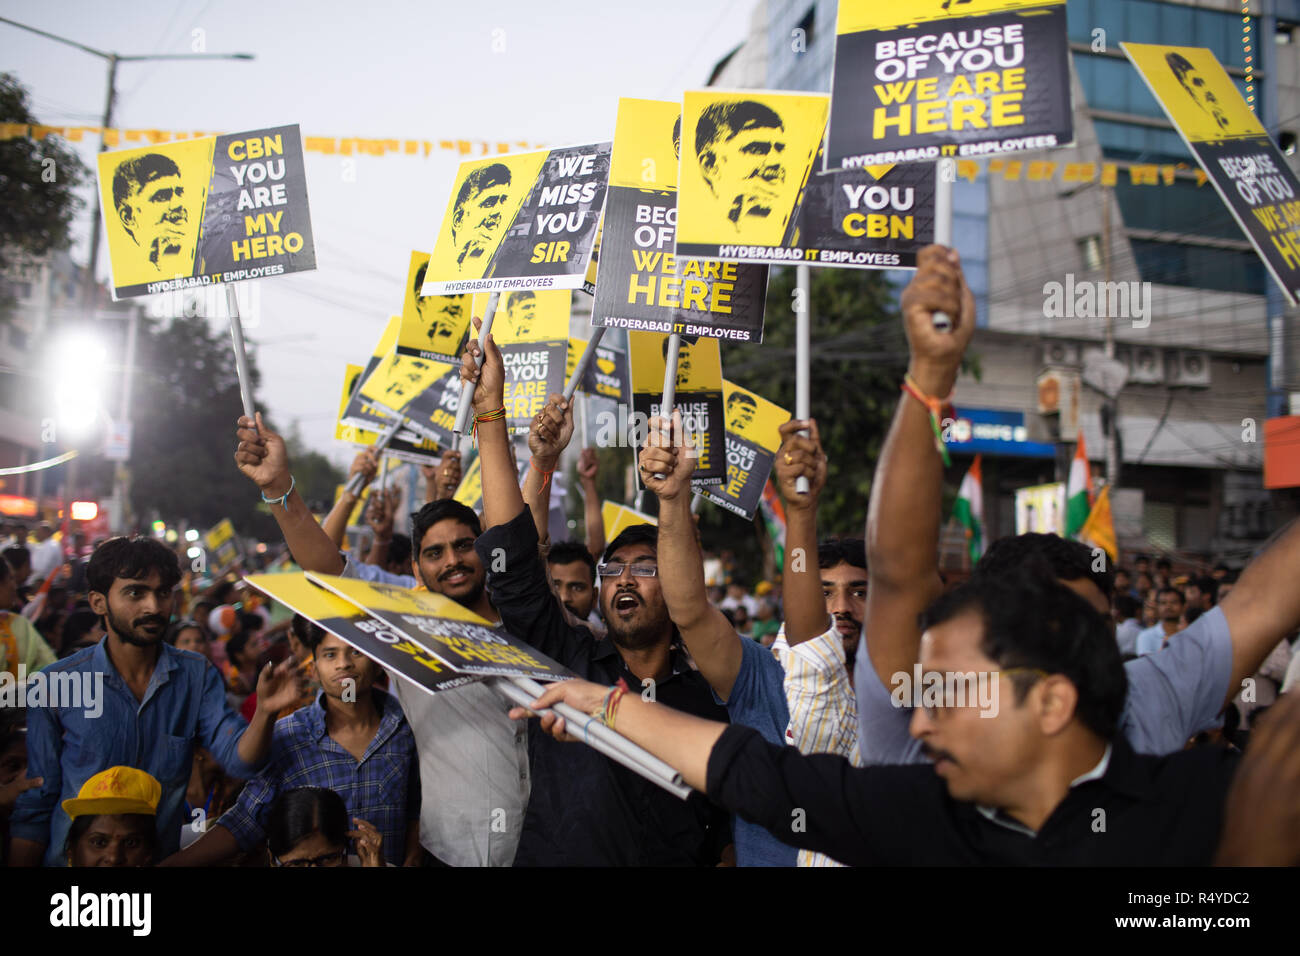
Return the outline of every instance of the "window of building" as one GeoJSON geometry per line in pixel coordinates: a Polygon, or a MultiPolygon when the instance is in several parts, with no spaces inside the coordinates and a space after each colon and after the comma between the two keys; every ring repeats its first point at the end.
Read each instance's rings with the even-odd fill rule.
{"type": "Polygon", "coordinates": [[[1132,239],[1130,243],[1142,280],[1160,284],[1261,295],[1266,293],[1266,272],[1255,252],[1182,243],[1132,239]]]}
{"type": "Polygon", "coordinates": [[[1100,271],[1104,267],[1103,246],[1100,235],[1091,235],[1078,240],[1079,247],[1085,271],[1092,272],[1100,271]]]}

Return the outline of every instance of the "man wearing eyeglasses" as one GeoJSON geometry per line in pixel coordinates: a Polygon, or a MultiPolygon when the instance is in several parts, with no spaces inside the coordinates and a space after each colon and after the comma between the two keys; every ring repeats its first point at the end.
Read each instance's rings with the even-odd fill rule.
{"type": "MultiPolygon", "coordinates": [[[[597,640],[589,628],[568,618],[549,584],[538,548],[538,531],[525,504],[511,460],[505,420],[478,423],[486,530],[474,544],[481,560],[490,567],[489,585],[505,628],[583,677],[607,684],[623,681],[632,693],[711,720],[726,720],[726,711],[713,702],[707,683],[689,666],[660,591],[656,528],[638,524],[624,530],[605,548],[600,565],[599,606],[608,629],[608,640],[597,640]]],[[[565,747],[541,733],[529,733],[529,755],[534,780],[515,864],[528,866],[717,865],[730,838],[728,816],[695,793],[685,802],[587,747],[565,747]]],[[[572,405],[554,393],[534,422],[530,438],[532,468],[552,472],[573,431],[572,405]]],[[[504,371],[499,350],[489,334],[485,350],[472,341],[462,364],[462,378],[476,382],[474,414],[481,417],[503,406],[504,371]]]]}

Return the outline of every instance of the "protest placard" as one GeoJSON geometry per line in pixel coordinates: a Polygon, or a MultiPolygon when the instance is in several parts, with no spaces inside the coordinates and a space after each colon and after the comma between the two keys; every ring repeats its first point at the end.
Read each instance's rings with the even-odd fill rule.
{"type": "Polygon", "coordinates": [[[605,197],[609,170],[610,143],[600,143],[480,158],[461,163],[437,237],[421,293],[443,295],[477,291],[582,288],[605,197]]]}
{"type": "Polygon", "coordinates": [[[400,355],[447,363],[459,363],[471,328],[471,301],[466,295],[438,296],[424,296],[420,294],[430,258],[429,254],[416,251],[411,254],[403,300],[402,319],[397,341],[397,351],[400,355]]]}
{"type": "Polygon", "coordinates": [[[243,579],[259,591],[320,626],[392,672],[404,678],[426,692],[433,693],[453,689],[477,681],[476,676],[460,674],[402,631],[377,620],[352,603],[309,581],[305,573],[251,574],[243,579]]]}
{"type": "MultiPolygon", "coordinates": [[[[346,364],[335,432],[335,439],[368,448],[376,444],[382,431],[391,424],[393,412],[376,407],[362,397],[360,387],[367,370],[373,371],[380,361],[372,356],[371,362],[364,370],[361,366],[346,364]]],[[[418,464],[435,464],[440,461],[439,444],[429,438],[408,427],[400,430],[389,443],[387,451],[395,457],[418,464]]]]}
{"type": "Polygon", "coordinates": [[[933,241],[935,185],[932,167],[887,164],[821,175],[821,149],[829,106],[827,95],[760,91],[725,92],[712,89],[685,93],[683,111],[687,140],[695,145],[682,160],[676,253],[712,259],[753,260],[867,268],[913,268],[918,250],[933,241]]]}
{"type": "Polygon", "coordinates": [[[775,455],[780,446],[779,427],[791,418],[789,412],[757,394],[724,379],[723,385],[726,431],[726,481],[723,485],[702,487],[700,491],[706,499],[751,521],[758,512],[764,489],[771,471],[775,455]]]}
{"type": "Polygon", "coordinates": [[[645,514],[627,506],[607,500],[602,503],[601,515],[607,541],[614,541],[622,531],[631,526],[641,524],[646,524],[657,526],[657,518],[645,514]]]}
{"type": "Polygon", "coordinates": [[[939,0],[840,0],[825,165],[826,171],[892,163],[934,162],[946,156],[967,158],[1069,145],[1073,132],[1065,0],[967,0],[958,4],[939,0]]]}
{"type": "MultiPolygon", "coordinates": [[[[719,340],[715,338],[701,338],[693,342],[682,339],[678,357],[674,409],[681,412],[683,427],[694,443],[696,459],[692,485],[722,484],[725,479],[725,427],[722,402],[722,375],[719,340]]],[[[648,332],[628,331],[634,415],[645,421],[660,414],[669,336],[648,332]]],[[[644,444],[645,434],[633,434],[638,456],[644,444]]],[[[606,445],[606,440],[598,436],[597,445],[606,445]]]]}
{"type": "MultiPolygon", "coordinates": [[[[629,404],[631,395],[628,366],[626,354],[621,350],[603,344],[597,344],[595,354],[585,368],[584,373],[578,384],[578,390],[586,394],[629,404]]],[[[565,377],[566,381],[571,377],[579,360],[590,346],[589,341],[585,339],[570,337],[566,361],[565,377]]]]}
{"type": "Polygon", "coordinates": [[[1232,215],[1293,307],[1300,299],[1300,182],[1243,97],[1237,86],[1209,49],[1125,43],[1120,44],[1190,149],[1232,215]]]}
{"type": "Polygon", "coordinates": [[[527,428],[535,415],[541,411],[549,394],[563,392],[572,296],[569,290],[525,290],[503,293],[500,298],[492,335],[501,352],[505,372],[504,401],[508,425],[513,428],[527,428]]]}
{"type": "Polygon", "coordinates": [[[232,522],[227,518],[222,520],[204,534],[204,546],[209,555],[208,573],[217,576],[222,575],[240,560],[240,552],[232,522]]]}
{"type": "Polygon", "coordinates": [[[678,215],[678,156],[681,144],[682,115],[679,103],[625,98],[620,100],[602,239],[603,252],[592,310],[592,326],[728,338],[737,341],[761,341],[767,276],[766,266],[705,262],[676,255],[678,215]]]}
{"type": "Polygon", "coordinates": [[[457,672],[479,676],[523,677],[540,680],[561,680],[573,677],[573,673],[499,627],[494,627],[453,600],[437,593],[308,572],[307,577],[410,639],[457,672]]]}
{"type": "Polygon", "coordinates": [[[316,267],[300,135],[297,125],[212,137],[204,137],[101,153],[98,157],[98,184],[111,265],[114,298],[130,297],[310,270],[316,267]]]}

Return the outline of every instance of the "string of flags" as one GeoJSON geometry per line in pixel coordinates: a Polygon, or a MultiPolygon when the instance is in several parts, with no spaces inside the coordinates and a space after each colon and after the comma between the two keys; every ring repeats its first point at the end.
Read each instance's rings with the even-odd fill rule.
{"type": "MultiPolygon", "coordinates": [[[[1127,173],[1129,184],[1136,186],[1172,185],[1180,180],[1180,171],[1192,175],[1198,188],[1206,182],[1206,173],[1186,163],[1166,164],[1123,164],[1112,162],[1066,162],[993,158],[983,170],[978,161],[960,158],[956,162],[956,179],[973,183],[984,173],[1011,182],[1019,181],[1082,184],[1096,182],[1109,187],[1117,186],[1123,173],[1127,173]]],[[[427,139],[303,136],[303,152],[345,156],[360,155],[377,156],[398,155],[427,157],[436,150],[464,156],[502,154],[525,149],[541,149],[542,145],[523,141],[495,141],[460,139],[427,139]]],[[[211,131],[182,131],[9,123],[0,123],[0,141],[21,138],[42,140],[52,135],[74,142],[81,142],[88,136],[102,136],[106,146],[116,147],[126,144],[149,144],[219,135],[211,131]]]]}

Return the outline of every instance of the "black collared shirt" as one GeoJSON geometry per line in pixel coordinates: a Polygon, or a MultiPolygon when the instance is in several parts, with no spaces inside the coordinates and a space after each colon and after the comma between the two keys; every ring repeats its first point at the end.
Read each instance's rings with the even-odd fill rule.
{"type": "Polygon", "coordinates": [[[997,813],[995,820],[974,804],[950,798],[945,781],[928,765],[852,767],[845,758],[832,755],[802,755],[793,748],[772,746],[750,729],[732,725],[716,742],[708,762],[707,791],[713,800],[798,847],[823,852],[848,865],[1207,865],[1212,862],[1220,835],[1222,807],[1238,756],[1221,748],[1199,748],[1162,757],[1135,754],[1121,735],[1115,739],[1104,774],[1073,786],[1036,834],[997,813]]]}
{"type": "MultiPolygon", "coordinates": [[[[697,792],[682,800],[581,743],[559,743],[531,722],[529,737],[531,792],[515,862],[516,866],[714,865],[730,838],[729,816],[697,792]]],[[[538,538],[531,514],[526,507],[515,520],[486,530],[474,544],[486,568],[503,567],[503,571],[488,573],[490,595],[506,629],[585,679],[610,685],[622,677],[634,693],[641,689],[641,681],[627,668],[612,639],[597,640],[588,627],[570,625],[549,585],[538,551],[538,538]]],[[[687,662],[684,654],[676,648],[671,655],[672,676],[655,683],[655,700],[709,720],[727,721],[726,710],[715,703],[707,682],[687,662]]]]}

